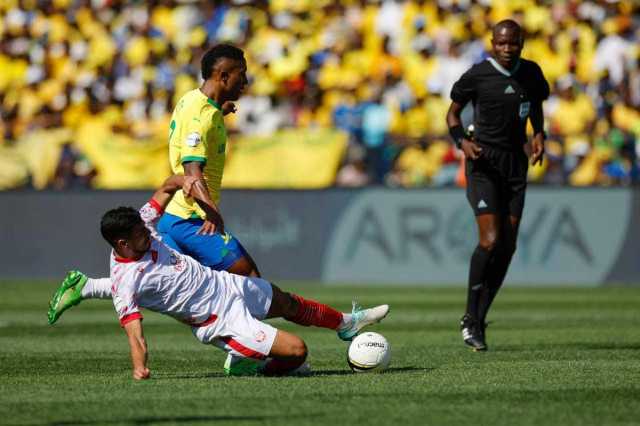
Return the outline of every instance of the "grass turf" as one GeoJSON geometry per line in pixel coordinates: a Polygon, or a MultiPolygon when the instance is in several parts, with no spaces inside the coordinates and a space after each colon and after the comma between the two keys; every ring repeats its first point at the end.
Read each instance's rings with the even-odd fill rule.
{"type": "Polygon", "coordinates": [[[465,299],[464,288],[336,287],[287,284],[281,286],[347,310],[353,296],[366,305],[389,303],[393,309],[385,322],[371,328],[386,335],[394,351],[390,370],[383,374],[352,374],[345,363],[346,346],[331,331],[297,326],[278,320],[273,325],[298,333],[308,342],[314,375],[306,378],[228,378],[221,375],[224,353],[195,341],[187,327],[148,311],[144,323],[149,346],[152,381],[134,382],[130,376],[128,346],[109,301],[87,301],[64,314],[54,327],[46,325],[46,304],[57,283],[49,282],[4,282],[0,282],[0,424],[96,425],[101,424],[160,425],[247,424],[300,425],[311,424],[426,424],[443,425],[462,424],[521,425],[538,424],[586,425],[637,424],[640,418],[640,288],[568,288],[504,289],[497,300],[488,331],[489,353],[472,353],[462,345],[457,325],[465,299]]]}

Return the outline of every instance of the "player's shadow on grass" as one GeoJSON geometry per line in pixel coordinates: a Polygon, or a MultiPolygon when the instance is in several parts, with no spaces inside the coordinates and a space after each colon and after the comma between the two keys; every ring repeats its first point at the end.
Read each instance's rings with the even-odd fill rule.
{"type": "Polygon", "coordinates": [[[156,417],[150,416],[146,417],[119,419],[105,420],[81,421],[74,421],[74,420],[54,422],[48,423],[47,426],[66,426],[77,425],[112,424],[143,425],[152,424],[173,423],[182,423],[187,422],[192,423],[239,422],[263,422],[267,420],[276,420],[268,416],[182,416],[166,417],[158,416],[156,417]]]}
{"type": "Polygon", "coordinates": [[[152,380],[162,380],[185,379],[196,379],[217,378],[221,378],[228,377],[223,373],[215,372],[210,372],[206,373],[198,373],[176,374],[175,375],[169,374],[157,375],[153,376],[152,380]]]}
{"type": "MultiPolygon", "coordinates": [[[[222,373],[216,373],[211,372],[207,373],[198,373],[186,374],[154,376],[152,380],[166,380],[195,379],[218,378],[226,378],[227,376],[222,373]]],[[[315,370],[308,376],[298,376],[298,378],[312,377],[333,376],[353,375],[354,374],[351,370],[345,369],[339,370],[315,370]]],[[[436,369],[434,368],[421,368],[409,366],[410,367],[403,367],[389,368],[382,373],[385,374],[396,374],[422,372],[429,372],[436,369]]]]}
{"type": "MultiPolygon", "coordinates": [[[[425,372],[429,372],[435,370],[435,368],[429,368],[407,367],[399,367],[395,368],[389,368],[381,374],[399,374],[406,373],[425,372]]],[[[311,377],[331,376],[350,375],[356,374],[350,370],[344,369],[342,370],[317,370],[312,372],[311,377]]]]}

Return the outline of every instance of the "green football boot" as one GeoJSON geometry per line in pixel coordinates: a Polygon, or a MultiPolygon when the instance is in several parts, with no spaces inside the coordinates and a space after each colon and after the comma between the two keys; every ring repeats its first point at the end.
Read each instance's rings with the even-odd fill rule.
{"type": "Polygon", "coordinates": [[[49,303],[49,309],[47,315],[49,324],[53,324],[57,321],[64,311],[80,303],[82,299],[81,291],[88,279],[82,272],[76,271],[70,271],[66,276],[58,289],[54,294],[49,303]]]}
{"type": "Polygon", "coordinates": [[[230,376],[257,376],[262,374],[262,369],[266,361],[260,361],[249,358],[239,357],[228,354],[223,367],[225,375],[230,376]]]}

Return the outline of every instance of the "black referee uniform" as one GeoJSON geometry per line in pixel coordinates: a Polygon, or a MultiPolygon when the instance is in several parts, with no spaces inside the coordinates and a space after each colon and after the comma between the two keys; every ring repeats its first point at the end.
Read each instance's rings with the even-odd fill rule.
{"type": "Polygon", "coordinates": [[[451,92],[451,99],[462,106],[471,101],[474,108],[474,141],[483,149],[477,160],[466,159],[467,198],[476,216],[484,214],[505,214],[520,218],[523,212],[527,181],[528,159],[523,148],[526,141],[526,125],[532,103],[541,102],[549,97],[549,86],[539,66],[534,62],[520,58],[511,71],[507,70],[491,57],[470,68],[454,85],[451,92]]]}

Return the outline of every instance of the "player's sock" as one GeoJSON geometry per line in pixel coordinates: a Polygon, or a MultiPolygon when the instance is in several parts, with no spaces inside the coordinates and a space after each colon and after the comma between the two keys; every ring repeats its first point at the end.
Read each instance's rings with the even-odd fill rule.
{"type": "Polygon", "coordinates": [[[487,290],[486,281],[488,266],[491,260],[492,252],[478,245],[474,251],[471,258],[469,275],[467,299],[466,314],[470,316],[475,322],[479,317],[479,306],[481,298],[487,290]]]}
{"type": "Polygon", "coordinates": [[[487,278],[486,278],[488,290],[479,307],[479,317],[482,323],[484,322],[490,307],[491,306],[505,279],[513,255],[513,251],[506,250],[502,247],[497,250],[490,268],[487,273],[487,278]]]}
{"type": "Polygon", "coordinates": [[[315,301],[309,300],[297,295],[292,294],[292,297],[298,302],[298,308],[296,314],[292,317],[286,319],[300,325],[307,326],[314,326],[336,330],[342,323],[344,314],[334,309],[329,306],[315,301]]]}
{"type": "Polygon", "coordinates": [[[112,299],[111,280],[108,278],[88,278],[86,283],[81,291],[81,295],[83,299],[112,299]]]}

